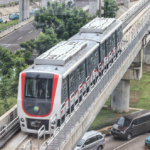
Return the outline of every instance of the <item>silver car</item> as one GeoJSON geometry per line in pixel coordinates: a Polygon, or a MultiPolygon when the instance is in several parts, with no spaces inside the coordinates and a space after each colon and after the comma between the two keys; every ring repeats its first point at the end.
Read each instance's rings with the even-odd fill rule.
{"type": "Polygon", "coordinates": [[[105,139],[103,135],[102,136],[101,132],[95,131],[88,131],[90,132],[86,132],[75,148],[74,150],[102,150],[104,148],[105,144],[105,139]]]}

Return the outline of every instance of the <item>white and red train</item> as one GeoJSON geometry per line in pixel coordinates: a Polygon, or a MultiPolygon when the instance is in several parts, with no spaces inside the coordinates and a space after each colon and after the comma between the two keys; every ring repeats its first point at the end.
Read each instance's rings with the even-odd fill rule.
{"type": "Polygon", "coordinates": [[[121,51],[121,44],[123,35],[122,26],[122,22],[113,18],[96,18],[81,28],[80,32],[67,41],[63,41],[58,44],[41,55],[34,60],[34,64],[22,72],[21,71],[19,80],[18,101],[18,115],[20,119],[21,130],[24,132],[37,133],[38,129],[43,125],[45,125],[46,133],[51,133],[55,126],[60,126],[64,119],[64,115],[72,112],[77,104],[86,99],[86,95],[91,90],[89,89],[94,88],[95,83],[104,75],[105,71],[116,59],[121,51]],[[51,120],[54,115],[57,121],[53,123],[53,128],[51,125],[51,120]],[[66,109],[62,109],[64,106],[66,109]]]}

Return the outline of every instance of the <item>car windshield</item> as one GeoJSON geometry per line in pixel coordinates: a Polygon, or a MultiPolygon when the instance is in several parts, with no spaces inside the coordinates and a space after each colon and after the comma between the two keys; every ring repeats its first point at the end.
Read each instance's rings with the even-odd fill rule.
{"type": "Polygon", "coordinates": [[[80,147],[84,144],[85,140],[81,139],[77,145],[79,147],[80,147]]]}
{"type": "Polygon", "coordinates": [[[130,125],[131,121],[132,120],[122,117],[118,120],[117,124],[122,126],[127,127],[130,125]]]}

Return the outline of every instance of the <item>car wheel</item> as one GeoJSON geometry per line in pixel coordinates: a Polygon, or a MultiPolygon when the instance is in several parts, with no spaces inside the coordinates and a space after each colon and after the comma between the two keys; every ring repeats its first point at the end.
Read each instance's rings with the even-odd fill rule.
{"type": "Polygon", "coordinates": [[[132,137],[131,133],[129,133],[126,138],[128,139],[126,140],[130,140],[132,137]]]}
{"type": "Polygon", "coordinates": [[[97,150],[102,150],[103,149],[102,146],[99,146],[97,150]]]}

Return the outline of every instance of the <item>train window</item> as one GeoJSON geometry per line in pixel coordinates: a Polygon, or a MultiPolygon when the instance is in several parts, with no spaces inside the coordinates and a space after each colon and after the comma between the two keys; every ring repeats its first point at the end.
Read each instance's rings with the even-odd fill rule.
{"type": "Polygon", "coordinates": [[[75,81],[74,83],[75,78],[74,71],[71,75],[70,73],[69,82],[69,86],[70,90],[72,90],[74,86],[75,81]]]}
{"type": "Polygon", "coordinates": [[[85,64],[83,62],[79,67],[77,71],[78,79],[78,80],[82,80],[80,79],[85,76],[85,64]]]}
{"type": "Polygon", "coordinates": [[[33,98],[46,99],[51,99],[52,91],[52,79],[41,79],[27,78],[26,81],[25,93],[25,97],[33,98]]]}
{"type": "Polygon", "coordinates": [[[115,33],[113,33],[112,36],[112,48],[116,47],[115,46],[115,33]]]}
{"type": "Polygon", "coordinates": [[[67,79],[64,79],[63,88],[63,92],[64,96],[66,96],[68,92],[66,91],[68,91],[67,86],[67,79]]]}
{"type": "Polygon", "coordinates": [[[94,65],[96,65],[98,61],[98,54],[97,49],[94,53],[94,65]]]}
{"type": "Polygon", "coordinates": [[[105,53],[105,42],[102,44],[101,51],[103,58],[104,58],[106,54],[105,53]]]}
{"type": "Polygon", "coordinates": [[[112,36],[110,36],[109,41],[109,50],[108,48],[109,52],[110,52],[112,48],[112,36]]]}
{"type": "Polygon", "coordinates": [[[90,59],[90,57],[88,57],[86,61],[86,63],[87,73],[90,73],[91,64],[90,59]]]}
{"type": "Polygon", "coordinates": [[[109,37],[106,41],[106,45],[107,55],[109,51],[109,37]]]}

